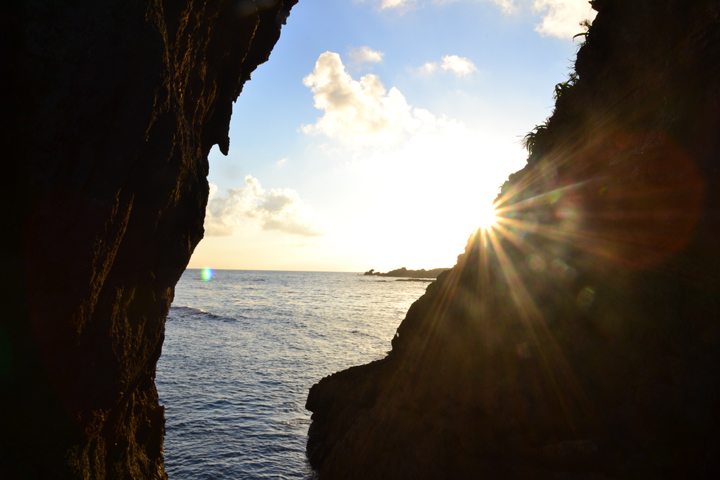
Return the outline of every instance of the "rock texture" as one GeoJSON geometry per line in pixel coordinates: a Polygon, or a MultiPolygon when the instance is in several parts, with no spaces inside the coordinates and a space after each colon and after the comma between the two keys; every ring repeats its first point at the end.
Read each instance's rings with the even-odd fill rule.
{"type": "Polygon", "coordinates": [[[266,61],[295,0],[128,0],[58,1],[3,1],[0,19],[2,38],[2,141],[3,247],[0,252],[3,270],[0,339],[0,478],[166,478],[163,468],[164,409],[159,404],[153,379],[164,336],[164,322],[176,284],[202,234],[207,194],[208,153],[215,143],[227,154],[229,121],[233,102],[257,65],[266,61]]]}
{"type": "Polygon", "coordinates": [[[577,55],[574,75],[556,88],[556,108],[551,118],[525,138],[531,153],[526,168],[510,177],[498,199],[498,221],[494,228],[474,235],[453,269],[439,277],[407,312],[387,358],[325,377],[310,390],[306,408],[314,412],[307,452],[321,479],[431,479],[454,478],[531,479],[720,479],[720,126],[720,3],[702,0],[594,0],[597,17],[577,55]]]}

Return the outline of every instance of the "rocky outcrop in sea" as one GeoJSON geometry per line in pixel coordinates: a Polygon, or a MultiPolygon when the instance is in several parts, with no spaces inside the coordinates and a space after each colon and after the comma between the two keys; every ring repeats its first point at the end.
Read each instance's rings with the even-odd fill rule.
{"type": "Polygon", "coordinates": [[[208,191],[208,151],[216,144],[227,154],[231,105],[257,65],[266,61],[296,0],[238,1],[204,0],[122,0],[62,1],[28,0],[2,3],[0,21],[2,36],[2,166],[3,226],[0,351],[0,479],[166,478],[163,466],[164,413],[153,382],[164,336],[164,324],[175,286],[202,234],[208,191]]]}
{"type": "Polygon", "coordinates": [[[311,389],[306,405],[313,413],[307,452],[321,479],[435,479],[478,478],[507,479],[707,479],[720,477],[720,199],[720,3],[706,0],[593,0],[597,15],[578,52],[573,74],[555,88],[556,106],[552,116],[527,136],[528,166],[510,177],[497,199],[497,224],[474,234],[453,270],[442,274],[406,314],[387,358],[325,377],[311,389]]]}
{"type": "Polygon", "coordinates": [[[417,270],[409,270],[404,267],[398,269],[392,270],[385,273],[377,272],[371,269],[362,275],[369,276],[392,277],[405,278],[428,279],[436,278],[442,273],[451,269],[447,268],[438,268],[427,270],[423,269],[417,270]]]}

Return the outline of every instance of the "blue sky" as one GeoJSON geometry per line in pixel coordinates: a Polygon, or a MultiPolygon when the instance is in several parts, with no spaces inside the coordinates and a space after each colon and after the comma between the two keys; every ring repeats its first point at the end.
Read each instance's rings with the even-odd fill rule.
{"type": "Polygon", "coordinates": [[[258,68],[235,104],[230,131],[230,152],[226,158],[214,148],[210,155],[211,196],[206,223],[206,235],[194,253],[189,267],[325,271],[354,271],[451,266],[507,175],[523,167],[526,156],[519,139],[551,114],[553,85],[565,80],[578,46],[571,36],[582,31],[579,21],[594,16],[586,0],[302,0],[293,9],[269,61],[258,68]]]}

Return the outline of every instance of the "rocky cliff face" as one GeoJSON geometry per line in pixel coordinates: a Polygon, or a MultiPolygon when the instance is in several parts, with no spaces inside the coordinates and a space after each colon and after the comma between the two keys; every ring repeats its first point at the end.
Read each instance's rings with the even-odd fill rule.
{"type": "Polygon", "coordinates": [[[295,0],[127,0],[61,1],[28,0],[3,3],[0,19],[2,50],[3,247],[0,256],[3,269],[0,338],[0,478],[165,478],[162,453],[164,415],[153,381],[164,335],[164,320],[173,297],[173,289],[202,235],[207,194],[208,153],[215,143],[226,153],[232,103],[258,64],[266,61],[295,0]]]}
{"type": "Polygon", "coordinates": [[[306,407],[314,412],[307,452],[321,479],[474,478],[519,479],[645,479],[716,478],[720,477],[720,148],[720,6],[713,0],[594,0],[597,16],[578,55],[573,76],[556,88],[556,108],[551,118],[526,138],[530,154],[527,168],[511,176],[498,199],[498,221],[493,228],[473,235],[455,267],[438,278],[408,311],[387,358],[326,377],[311,389],[306,407]]]}

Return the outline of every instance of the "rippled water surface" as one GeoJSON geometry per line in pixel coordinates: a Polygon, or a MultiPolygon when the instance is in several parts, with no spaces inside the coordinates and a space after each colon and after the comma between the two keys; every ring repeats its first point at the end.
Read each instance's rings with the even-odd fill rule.
{"type": "Polygon", "coordinates": [[[398,281],[349,273],[273,272],[261,271],[217,271],[209,282],[202,281],[200,270],[187,270],[177,285],[175,299],[167,320],[163,353],[158,365],[156,382],[161,402],[166,408],[165,462],[170,479],[196,479],[311,478],[313,473],[304,455],[310,416],[304,407],[309,388],[323,377],[353,365],[363,364],[383,357],[390,349],[390,340],[409,307],[426,289],[427,283],[398,281]]]}

